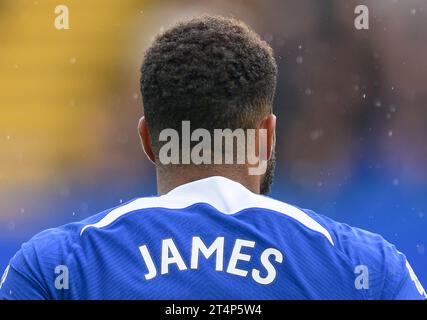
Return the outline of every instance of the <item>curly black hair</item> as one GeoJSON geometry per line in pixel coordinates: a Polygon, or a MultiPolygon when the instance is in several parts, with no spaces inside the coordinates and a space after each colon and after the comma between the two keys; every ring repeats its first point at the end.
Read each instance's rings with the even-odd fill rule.
{"type": "Polygon", "coordinates": [[[141,88],[145,117],[148,124],[154,150],[157,152],[159,147],[158,136],[162,129],[170,128],[180,131],[182,121],[190,120],[192,129],[203,128],[208,130],[221,129],[253,128],[261,118],[271,112],[277,77],[277,68],[271,47],[244,23],[235,19],[205,15],[179,23],[157,36],[145,54],[141,70],[141,88]]]}

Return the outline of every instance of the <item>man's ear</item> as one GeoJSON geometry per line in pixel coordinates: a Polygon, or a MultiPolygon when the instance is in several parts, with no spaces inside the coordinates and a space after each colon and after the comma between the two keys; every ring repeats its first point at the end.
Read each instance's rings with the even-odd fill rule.
{"type": "Polygon", "coordinates": [[[259,125],[259,129],[263,129],[266,130],[267,138],[267,159],[265,160],[270,160],[271,156],[272,156],[275,145],[276,125],[276,117],[274,114],[270,114],[261,121],[259,125]]]}
{"type": "Polygon", "coordinates": [[[141,141],[142,146],[145,153],[148,159],[154,164],[155,164],[155,155],[152,149],[151,140],[147,123],[145,120],[145,117],[143,117],[139,120],[138,129],[138,130],[141,141]]]}

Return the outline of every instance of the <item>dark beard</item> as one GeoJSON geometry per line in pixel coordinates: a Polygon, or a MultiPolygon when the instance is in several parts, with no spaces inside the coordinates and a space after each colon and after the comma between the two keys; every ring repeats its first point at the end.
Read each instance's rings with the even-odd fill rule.
{"type": "Polygon", "coordinates": [[[275,151],[273,151],[271,158],[268,160],[267,165],[266,171],[261,179],[260,190],[260,194],[264,195],[268,194],[271,190],[271,187],[274,179],[274,175],[276,164],[275,151]]]}

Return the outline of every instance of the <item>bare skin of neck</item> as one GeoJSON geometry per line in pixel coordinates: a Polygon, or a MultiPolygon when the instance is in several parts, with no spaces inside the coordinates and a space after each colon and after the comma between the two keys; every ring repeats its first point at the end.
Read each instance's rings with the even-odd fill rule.
{"type": "Polygon", "coordinates": [[[179,166],[156,166],[157,178],[157,191],[159,195],[164,194],[181,185],[194,181],[214,176],[221,176],[237,182],[241,184],[251,191],[258,194],[260,193],[260,176],[252,175],[248,175],[248,170],[246,166],[228,165],[230,166],[223,165],[214,167],[212,166],[190,166],[181,165],[179,166]]]}

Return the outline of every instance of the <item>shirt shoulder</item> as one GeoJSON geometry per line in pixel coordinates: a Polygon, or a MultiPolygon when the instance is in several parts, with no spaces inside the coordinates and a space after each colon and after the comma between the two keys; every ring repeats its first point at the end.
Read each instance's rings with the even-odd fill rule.
{"type": "Polygon", "coordinates": [[[65,278],[60,278],[71,268],[76,268],[75,254],[81,251],[82,240],[80,236],[81,229],[86,225],[100,220],[115,208],[111,208],[80,221],[67,224],[54,228],[47,229],[35,235],[28,241],[23,243],[15,255],[11,258],[2,278],[0,288],[0,300],[4,299],[11,300],[15,299],[22,300],[59,299],[64,299],[69,291],[60,289],[67,287],[67,283],[64,283],[65,278]]]}
{"type": "Polygon", "coordinates": [[[335,246],[350,262],[354,268],[355,278],[355,286],[359,285],[362,290],[365,290],[369,298],[374,299],[427,299],[426,293],[411,267],[405,255],[397,249],[395,245],[389,242],[381,235],[374,233],[336,221],[328,217],[321,215],[309,210],[304,209],[304,211],[325,227],[330,233],[334,241],[335,246]]]}

